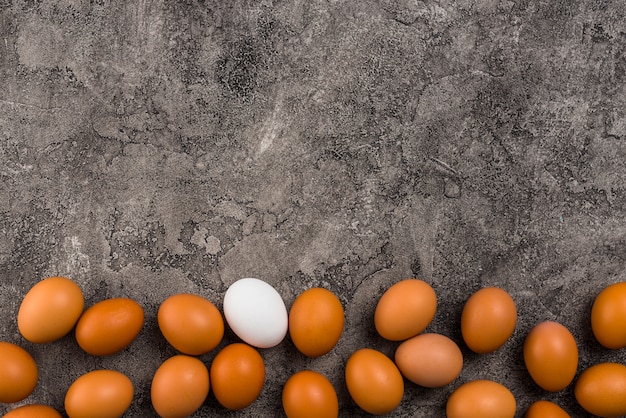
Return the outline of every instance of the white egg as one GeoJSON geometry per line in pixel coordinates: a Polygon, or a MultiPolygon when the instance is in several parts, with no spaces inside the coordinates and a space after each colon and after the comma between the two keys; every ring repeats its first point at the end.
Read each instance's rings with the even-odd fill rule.
{"type": "Polygon", "coordinates": [[[256,278],[245,278],[237,281],[229,287],[225,294],[223,302],[224,315],[229,326],[237,336],[247,343],[258,348],[269,348],[277,345],[285,338],[288,328],[288,314],[284,301],[278,292],[269,284],[256,278]]]}

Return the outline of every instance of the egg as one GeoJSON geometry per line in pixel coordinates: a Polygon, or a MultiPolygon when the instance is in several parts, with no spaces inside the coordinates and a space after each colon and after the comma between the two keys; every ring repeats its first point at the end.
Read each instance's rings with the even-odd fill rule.
{"type": "Polygon", "coordinates": [[[202,361],[195,357],[181,354],[169,358],[160,365],[153,377],[151,387],[151,399],[153,407],[159,416],[163,418],[182,418],[191,415],[201,407],[208,395],[210,388],[209,371],[202,361]]]}
{"type": "Polygon", "coordinates": [[[435,292],[429,284],[419,279],[407,279],[396,283],[386,290],[379,300],[375,309],[374,320],[377,332],[385,339],[395,341],[405,340],[419,334],[428,326],[435,316],[437,305],[437,300],[435,292]]]}
{"type": "Polygon", "coordinates": [[[68,278],[60,277],[49,277],[39,282],[30,289],[22,301],[18,312],[17,321],[19,330],[23,337],[32,343],[47,343],[60,339],[69,333],[76,324],[83,311],[84,305],[84,298],[81,290],[77,284],[68,278]]]}
{"type": "Polygon", "coordinates": [[[488,287],[477,291],[467,300],[463,308],[461,318],[461,328],[463,340],[472,351],[482,354],[492,352],[500,348],[511,336],[515,329],[517,321],[517,310],[515,302],[507,292],[497,287],[488,287]]]}
{"type": "Polygon", "coordinates": [[[446,412],[447,418],[514,418],[517,406],[515,398],[508,388],[497,382],[489,380],[475,380],[463,384],[454,390],[447,400],[446,407],[446,412]]]}
{"type": "Polygon", "coordinates": [[[574,388],[574,394],[577,401],[587,412],[596,416],[604,418],[616,418],[626,416],[626,366],[622,364],[606,362],[593,365],[582,372],[577,379],[574,388]]]}
{"type": "Polygon", "coordinates": [[[138,303],[128,298],[113,298],[98,302],[86,310],[78,320],[75,330],[75,337],[80,347],[89,354],[97,356],[106,356],[114,354],[123,350],[136,338],[143,326],[144,320],[144,311],[138,303]]]}
{"type": "Polygon", "coordinates": [[[540,400],[533,403],[527,410],[523,418],[570,418],[570,415],[559,406],[552,402],[544,400],[540,400]]]}
{"type": "Polygon", "coordinates": [[[14,409],[5,414],[2,418],[62,418],[62,415],[55,409],[51,407],[46,405],[36,404],[31,404],[29,405],[24,405],[14,409]]]}
{"type": "Polygon", "coordinates": [[[20,401],[29,396],[34,390],[38,381],[38,368],[32,356],[23,348],[15,344],[8,342],[0,342],[0,403],[12,403],[20,401]]]}
{"type": "Polygon", "coordinates": [[[398,407],[403,397],[404,391],[404,383],[403,378],[395,363],[384,354],[376,350],[368,348],[363,348],[354,352],[347,361],[345,369],[345,381],[350,396],[359,407],[370,414],[388,414],[398,407]]]}
{"type": "Polygon", "coordinates": [[[164,337],[175,349],[184,354],[197,356],[208,353],[219,345],[224,335],[224,322],[221,314],[217,307],[210,301],[202,296],[191,294],[176,294],[163,301],[158,309],[157,318],[159,327],[164,337]]]}
{"type": "Polygon", "coordinates": [[[243,278],[230,285],[224,296],[223,304],[224,314],[228,324],[235,334],[245,342],[258,348],[269,348],[278,345],[286,336],[288,329],[288,316],[285,304],[279,293],[269,284],[259,279],[253,278],[243,278]]]}
{"type": "Polygon", "coordinates": [[[296,298],[289,311],[288,324],[289,333],[292,341],[298,350],[305,355],[312,358],[318,357],[328,353],[336,345],[340,338],[344,327],[344,311],[341,303],[335,294],[325,288],[312,288],[303,292],[296,298]]]}
{"type": "Polygon", "coordinates": [[[67,390],[64,403],[65,411],[70,418],[96,418],[101,417],[113,418],[123,416],[132,403],[134,392],[133,384],[127,376],[118,371],[101,369],[88,372],[77,378],[67,390]]]}
{"type": "Polygon", "coordinates": [[[463,365],[463,355],[457,344],[449,338],[443,335],[432,333],[423,333],[401,343],[395,351],[395,362],[404,377],[418,385],[430,388],[442,387],[450,383],[460,375],[463,365]]]}
{"type": "Polygon", "coordinates": [[[552,392],[556,392],[564,389],[571,383],[576,373],[578,365],[578,350],[575,339],[567,328],[559,323],[551,321],[545,321],[534,326],[526,337],[523,347],[523,356],[526,367],[533,380],[543,389],[552,392]]]}
{"type": "Polygon", "coordinates": [[[306,418],[313,417],[338,418],[339,408],[337,394],[332,384],[323,374],[310,370],[303,370],[292,375],[286,382],[283,388],[282,395],[282,404],[287,418],[306,418]]]}
{"type": "Polygon", "coordinates": [[[223,348],[215,357],[210,367],[210,381],[214,396],[221,405],[232,410],[240,410],[252,404],[259,396],[264,385],[265,377],[265,367],[263,358],[256,349],[244,343],[233,343],[223,348]]]}
{"type": "Polygon", "coordinates": [[[598,342],[603,346],[610,349],[618,349],[626,347],[626,282],[619,282],[608,286],[601,291],[596,297],[592,306],[591,313],[591,324],[593,333],[598,342]]]}

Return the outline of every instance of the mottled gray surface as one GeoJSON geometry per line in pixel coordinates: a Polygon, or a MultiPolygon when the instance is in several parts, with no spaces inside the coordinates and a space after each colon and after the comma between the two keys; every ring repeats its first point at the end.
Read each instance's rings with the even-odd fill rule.
{"type": "MultiPolygon", "coordinates": [[[[0,5],[0,339],[16,342],[31,351],[41,368],[40,384],[25,402],[44,402],[62,410],[65,391],[74,378],[97,367],[114,368],[129,374],[137,389],[128,417],[152,416],[149,383],[160,362],[174,353],[158,332],[155,313],[161,301],[175,292],[201,293],[220,307],[226,287],[240,277],[260,277],[275,286],[289,307],[298,293],[312,286],[325,286],[339,294],[346,311],[346,327],[339,345],[328,355],[312,360],[299,355],[289,340],[262,353],[267,365],[266,385],[256,404],[238,413],[227,413],[211,395],[196,416],[281,416],[281,387],[290,374],[307,367],[325,373],[337,388],[342,416],[362,415],[344,388],[343,365],[352,351],[368,346],[392,355],[396,345],[376,336],[372,317],[377,299],[390,284],[413,275],[431,283],[439,296],[439,310],[429,330],[449,335],[462,346],[466,362],[461,376],[447,388],[425,389],[407,383],[403,404],[390,416],[443,417],[447,396],[462,382],[484,377],[504,383],[517,396],[519,417],[532,401],[543,398],[559,402],[573,417],[586,416],[574,401],[572,387],[552,395],[537,388],[525,370],[520,349],[526,333],[538,320],[558,320],[572,330],[579,344],[582,368],[604,359],[624,361],[624,352],[601,349],[590,332],[589,309],[594,296],[607,284],[624,279],[626,190],[626,15],[622,0],[512,1],[468,0],[209,1],[1,0],[0,5]],[[68,275],[82,287],[88,306],[107,297],[124,296],[136,299],[146,310],[146,326],[128,350],[106,359],[83,354],[71,336],[46,346],[27,343],[18,333],[15,318],[22,297],[33,284],[48,275],[68,275]],[[496,354],[472,355],[461,341],[459,322],[462,305],[473,291],[488,285],[502,286],[514,296],[521,316],[513,338],[496,354]]],[[[222,344],[237,340],[229,331],[222,344]]],[[[215,352],[202,357],[209,364],[215,352]]]]}

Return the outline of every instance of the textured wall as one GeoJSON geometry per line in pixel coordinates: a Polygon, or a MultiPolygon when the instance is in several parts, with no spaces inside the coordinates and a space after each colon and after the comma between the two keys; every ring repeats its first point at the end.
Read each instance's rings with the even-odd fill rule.
{"type": "MultiPolygon", "coordinates": [[[[413,275],[431,283],[439,296],[439,310],[429,330],[449,335],[462,346],[466,362],[462,375],[448,387],[428,390],[407,383],[403,402],[392,416],[443,417],[446,398],[462,381],[488,377],[509,386],[517,398],[520,417],[531,402],[543,397],[557,401],[573,416],[585,416],[574,400],[572,388],[550,395],[533,384],[524,368],[520,347],[527,332],[539,320],[554,319],[569,327],[579,343],[581,368],[603,359],[623,360],[625,352],[601,349],[590,332],[589,309],[594,296],[607,284],[624,279],[626,193],[626,15],[621,0],[530,1],[450,0],[217,1],[1,0],[0,17],[0,339],[19,343],[31,352],[41,368],[40,384],[27,402],[46,402],[62,410],[65,390],[76,376],[95,368],[111,366],[130,375],[137,393],[128,417],[151,416],[149,382],[160,362],[174,353],[158,332],[155,313],[161,301],[175,292],[198,292],[220,306],[226,287],[240,277],[260,277],[275,286],[289,306],[306,287],[325,286],[338,294],[346,309],[346,327],[339,345],[328,355],[311,361],[298,354],[289,340],[262,353],[267,365],[266,385],[256,404],[238,413],[228,413],[210,396],[196,416],[279,416],[282,385],[290,374],[306,367],[326,373],[338,391],[342,416],[360,415],[344,387],[343,364],[352,351],[367,345],[392,355],[396,345],[376,336],[372,317],[377,299],[390,284],[413,275]],[[119,355],[100,359],[83,354],[71,337],[39,347],[22,340],[14,320],[22,297],[35,282],[50,275],[66,275],[82,286],[88,306],[106,297],[125,296],[136,299],[146,310],[146,325],[136,342],[119,355]],[[498,352],[483,356],[471,354],[461,342],[459,316],[469,294],[487,284],[505,287],[517,301],[520,318],[514,337],[498,352]]],[[[236,340],[229,332],[222,344],[236,340]]],[[[209,364],[214,353],[202,357],[209,364]]]]}

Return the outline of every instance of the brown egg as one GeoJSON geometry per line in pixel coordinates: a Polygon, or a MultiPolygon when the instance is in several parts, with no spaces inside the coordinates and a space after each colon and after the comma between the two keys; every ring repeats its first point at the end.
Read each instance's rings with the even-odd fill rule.
{"type": "Polygon", "coordinates": [[[96,303],[85,311],[76,325],[75,336],[80,347],[87,353],[98,356],[108,356],[123,350],[137,337],[144,323],[144,312],[140,305],[131,299],[123,298],[112,298],[96,303]]]}
{"type": "Polygon", "coordinates": [[[253,347],[243,343],[233,343],[223,348],[215,357],[210,368],[210,380],[213,393],[220,404],[225,407],[232,410],[239,410],[245,408],[253,403],[261,393],[265,380],[265,367],[263,359],[259,352],[253,347]]]}
{"type": "Polygon", "coordinates": [[[28,352],[18,345],[8,342],[0,342],[0,403],[12,403],[20,401],[24,399],[30,395],[36,387],[38,380],[38,368],[33,358],[28,352]]]}
{"type": "Polygon", "coordinates": [[[463,309],[461,319],[461,328],[464,341],[471,350],[477,353],[487,353],[495,351],[503,345],[514,332],[517,321],[517,309],[514,301],[510,295],[502,289],[494,287],[479,289],[466,302],[463,309]]]}
{"type": "Polygon", "coordinates": [[[559,406],[549,401],[544,400],[540,400],[533,403],[527,410],[523,418],[570,418],[570,415],[566,412],[559,406]]]}
{"type": "Polygon", "coordinates": [[[284,386],[282,394],[282,403],[285,413],[288,418],[306,418],[313,417],[336,418],[339,410],[337,394],[331,382],[322,374],[311,370],[303,370],[291,376],[287,381],[284,386]]]}
{"type": "Polygon", "coordinates": [[[77,284],[68,278],[60,277],[50,277],[39,282],[31,288],[24,298],[19,309],[17,319],[18,327],[24,338],[33,343],[48,343],[59,339],[66,335],[72,330],[82,313],[84,306],[84,298],[81,290],[77,284]]]}
{"type": "Polygon", "coordinates": [[[337,296],[327,289],[319,288],[312,288],[305,291],[298,296],[291,307],[288,319],[288,324],[290,336],[296,348],[306,356],[314,358],[328,353],[337,343],[341,336],[344,324],[344,312],[343,307],[337,296]]]}
{"type": "Polygon", "coordinates": [[[431,388],[441,387],[450,383],[459,376],[462,370],[463,362],[462,352],[454,341],[443,335],[431,333],[424,333],[407,340],[400,344],[395,353],[395,362],[403,375],[409,380],[418,385],[431,388]]]}
{"type": "Polygon", "coordinates": [[[626,416],[626,365],[615,363],[599,363],[588,368],[581,373],[576,382],[574,388],[575,397],[579,404],[589,413],[599,417],[608,418],[616,418],[626,416]]]}
{"type": "Polygon", "coordinates": [[[217,347],[224,335],[224,322],[221,314],[215,305],[205,298],[195,294],[176,294],[166,299],[159,308],[157,318],[159,327],[166,340],[176,349],[182,353],[195,356],[205,354],[217,347]]]}
{"type": "Polygon", "coordinates": [[[134,391],[133,385],[129,378],[122,373],[112,370],[94,370],[81,376],[72,383],[65,396],[65,411],[70,418],[80,418],[107,417],[111,418],[122,417],[133,401],[134,391]]]}
{"type": "Polygon", "coordinates": [[[435,316],[437,305],[436,295],[432,287],[424,281],[416,279],[405,279],[391,286],[381,297],[376,306],[374,320],[376,329],[383,338],[394,341],[401,341],[412,337],[420,333],[428,326],[435,316]]]}
{"type": "Polygon", "coordinates": [[[53,408],[49,406],[37,404],[31,404],[27,405],[21,406],[10,411],[2,417],[5,418],[62,418],[62,415],[58,411],[53,408]]]}
{"type": "Polygon", "coordinates": [[[204,363],[197,358],[185,355],[176,355],[163,362],[154,375],[151,387],[151,399],[154,408],[161,418],[177,418],[186,417],[192,414],[200,408],[208,395],[210,387],[209,382],[209,372],[204,363]]]}
{"type": "Polygon", "coordinates": [[[516,411],[516,402],[512,393],[504,386],[496,382],[488,380],[475,380],[463,384],[453,391],[448,400],[446,406],[446,410],[447,418],[514,418],[516,411]]]}
{"type": "Polygon", "coordinates": [[[367,348],[357,350],[351,355],[346,364],[345,371],[345,378],[348,392],[357,405],[366,412],[373,414],[388,414],[398,407],[404,394],[404,382],[401,374],[394,362],[381,352],[367,348]]]}
{"type": "Polygon", "coordinates": [[[618,349],[626,347],[626,282],[619,282],[606,287],[598,294],[592,306],[591,313],[591,324],[594,335],[600,344],[607,348],[614,349],[618,349]]]}
{"type": "Polygon", "coordinates": [[[528,334],[523,345],[523,354],[526,367],[533,380],[542,388],[551,392],[555,392],[565,389],[572,381],[576,373],[578,365],[578,351],[575,339],[567,328],[557,322],[546,321],[536,325],[528,334]]]}

